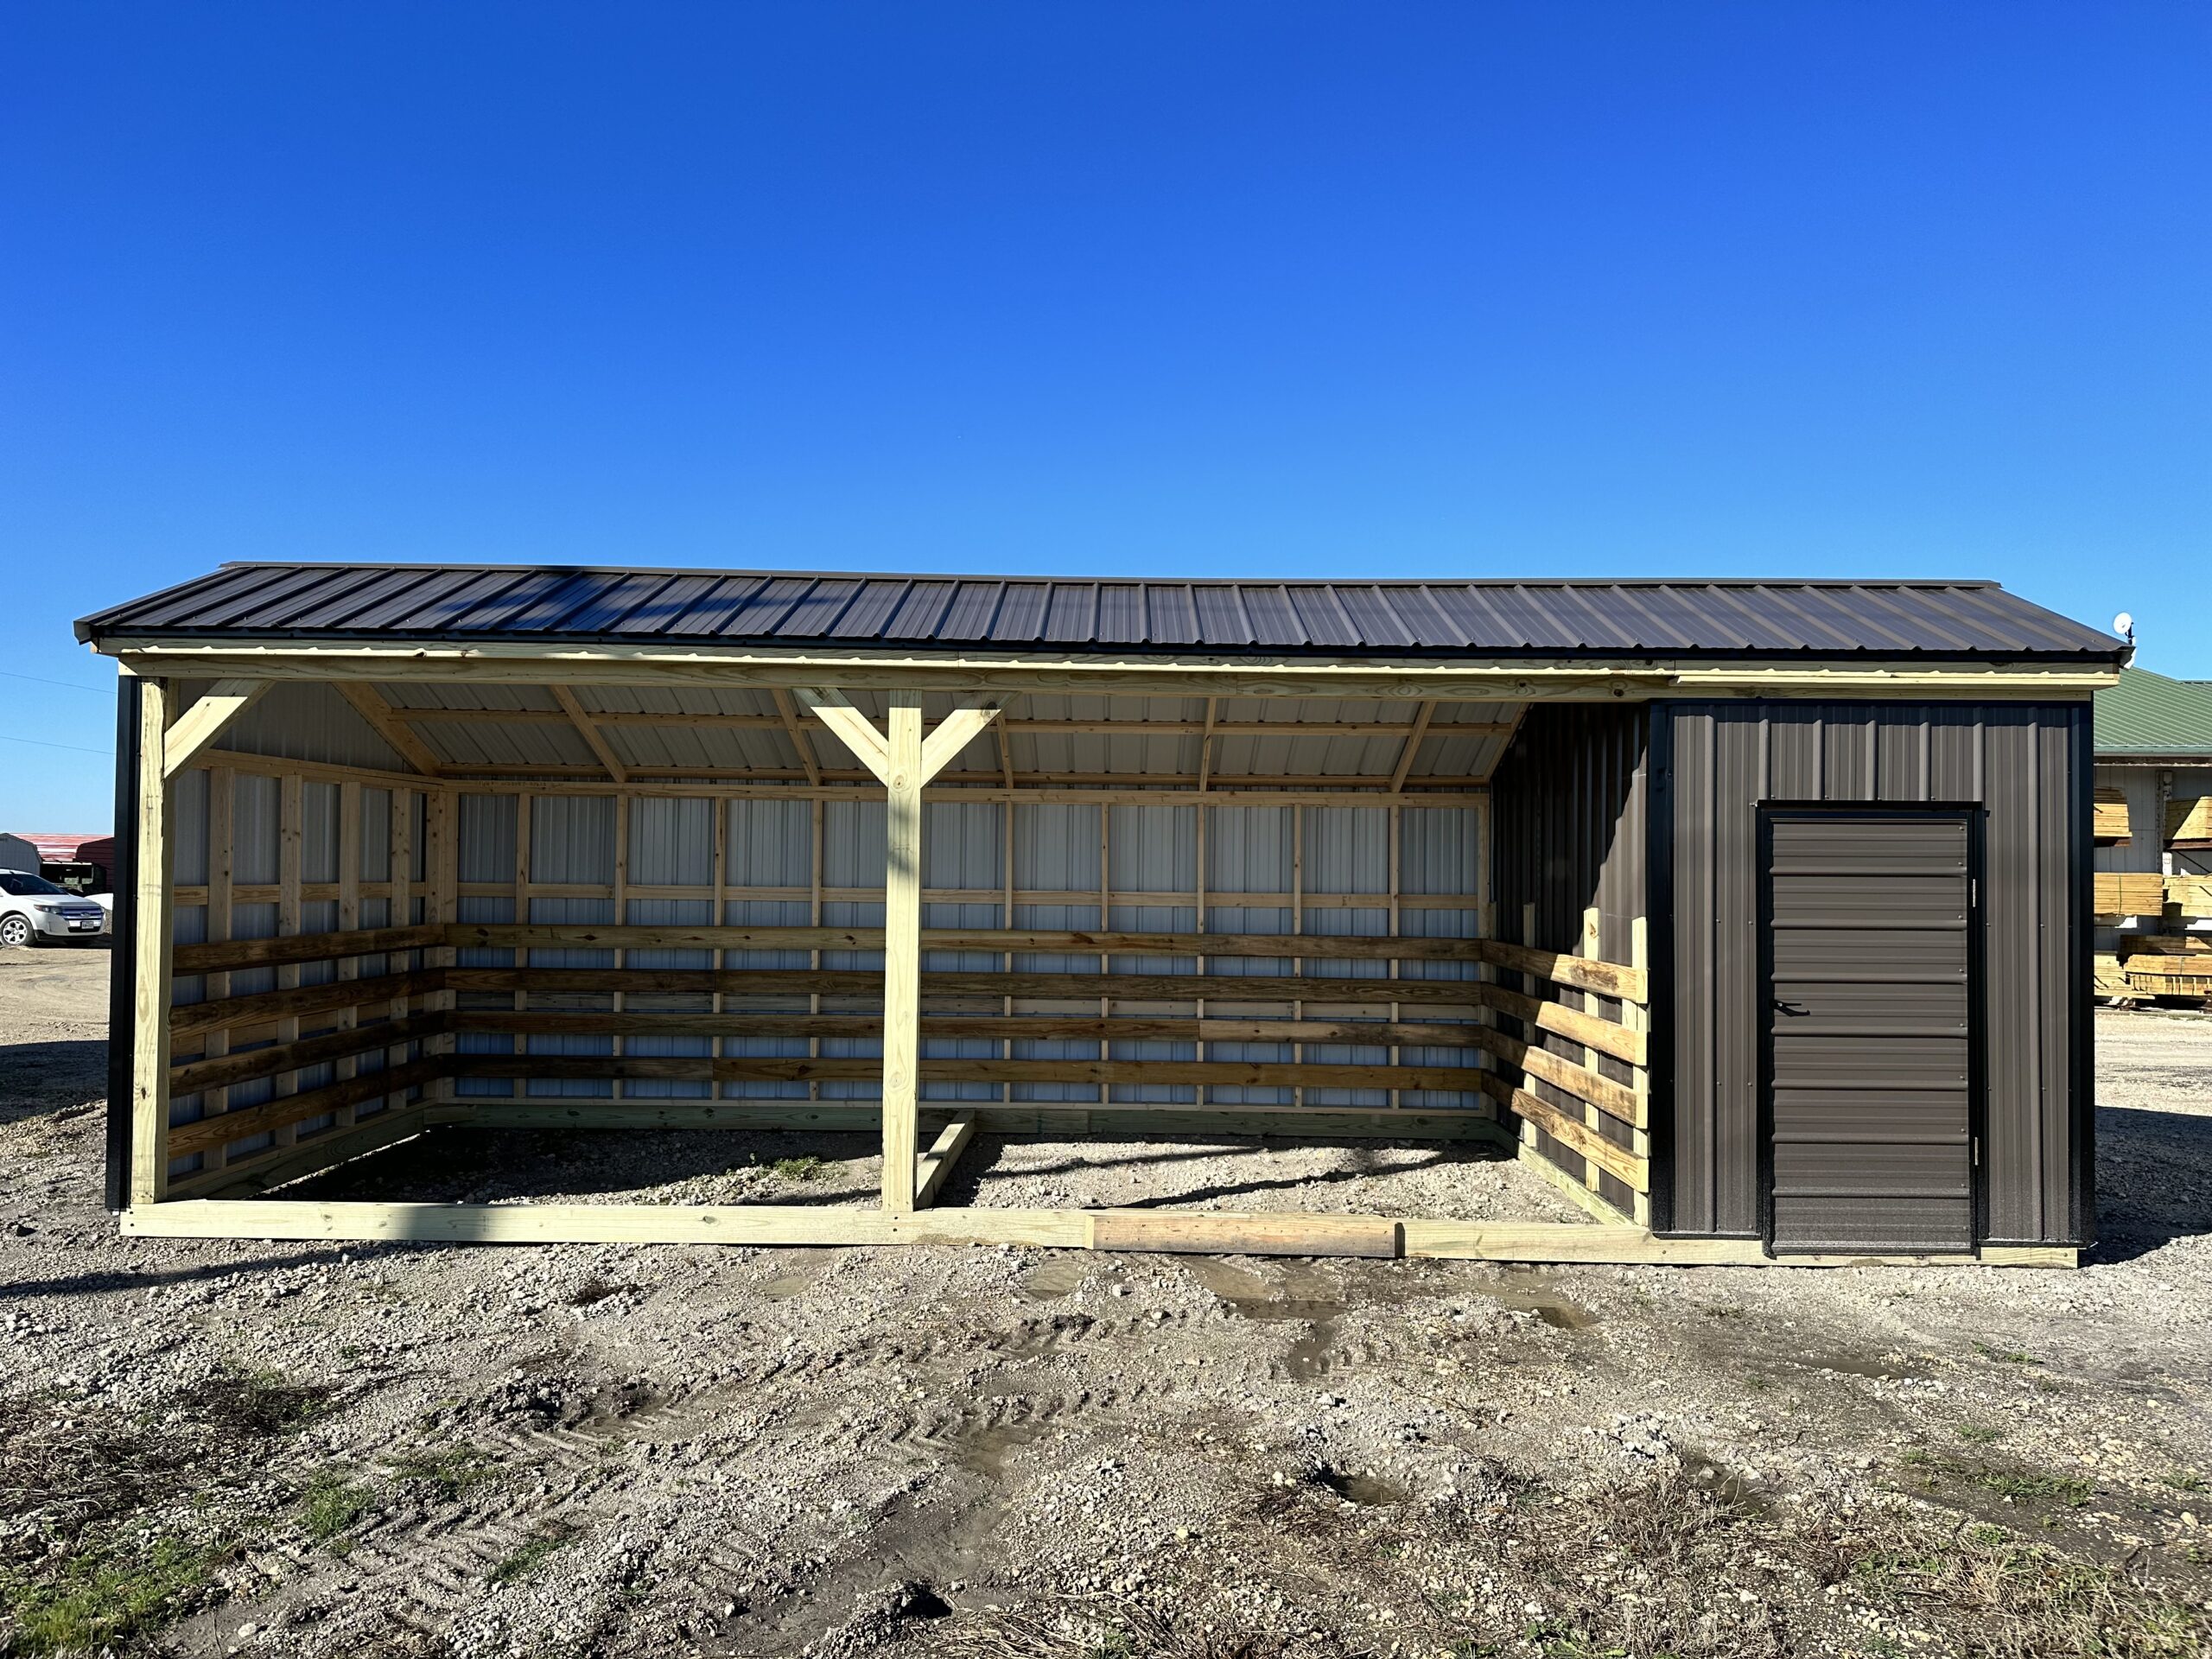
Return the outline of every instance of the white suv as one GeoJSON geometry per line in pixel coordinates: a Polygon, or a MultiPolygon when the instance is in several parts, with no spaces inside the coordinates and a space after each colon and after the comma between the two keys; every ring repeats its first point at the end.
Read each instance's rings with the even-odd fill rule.
{"type": "Polygon", "coordinates": [[[0,947],[36,944],[42,938],[93,938],[105,933],[109,925],[107,912],[99,905],[42,878],[18,871],[0,871],[0,947]]]}

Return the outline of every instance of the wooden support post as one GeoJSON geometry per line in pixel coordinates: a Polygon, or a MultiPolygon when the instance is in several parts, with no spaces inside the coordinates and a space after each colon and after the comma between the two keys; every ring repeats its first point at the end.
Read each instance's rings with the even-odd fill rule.
{"type": "Polygon", "coordinates": [[[174,925],[171,906],[173,842],[168,819],[168,787],[164,761],[168,687],[161,679],[149,678],[141,686],[136,813],[132,1136],[130,1196],[132,1206],[158,1203],[168,1195],[169,1154],[168,1141],[169,1008],[173,993],[171,969],[174,925]]]}
{"type": "Polygon", "coordinates": [[[890,1215],[911,1214],[916,1207],[919,1049],[920,920],[922,899],[922,799],[925,785],[996,717],[1000,700],[979,697],[955,710],[924,741],[919,692],[889,692],[888,731],[880,732],[839,692],[828,689],[799,689],[795,695],[885,785],[887,803],[884,944],[881,1122],[883,1134],[882,1207],[890,1215]]]}
{"type": "Polygon", "coordinates": [[[923,752],[919,698],[911,694],[894,694],[889,715],[884,781],[887,796],[882,1087],[883,1158],[883,1208],[890,1213],[910,1213],[915,1207],[917,1120],[918,1093],[918,1042],[923,752]]]}

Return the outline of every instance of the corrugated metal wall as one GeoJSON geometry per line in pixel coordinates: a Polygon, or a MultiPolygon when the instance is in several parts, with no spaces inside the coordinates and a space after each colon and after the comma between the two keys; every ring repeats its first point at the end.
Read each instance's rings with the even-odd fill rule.
{"type": "MultiPolygon", "coordinates": [[[[1498,937],[1548,950],[1586,955],[1622,965],[1634,965],[1635,924],[1648,915],[1647,714],[1642,707],[1600,704],[1533,705],[1492,780],[1498,937]],[[1599,925],[1594,938],[1585,938],[1585,916],[1594,908],[1599,925]]],[[[1618,1081],[1630,1081],[1631,1068],[1552,1033],[1523,1031],[1517,1033],[1618,1081]]],[[[1536,1142],[1547,1158],[1580,1181],[1588,1179],[1585,1159],[1540,1131],[1536,1142]]],[[[1586,1116],[1580,1103],[1541,1080],[1523,1078],[1522,1085],[1580,1119],[1586,1116]]],[[[1614,1208],[1632,1214],[1635,1195],[1626,1185],[1600,1171],[1597,1191],[1614,1208]]],[[[1617,1000],[1565,992],[1560,999],[1614,1020],[1621,1014],[1617,1000]]],[[[1605,1114],[1589,1114],[1598,1132],[1626,1146],[1630,1128],[1605,1114]]]]}
{"type": "Polygon", "coordinates": [[[1671,1135],[1663,1075],[1654,1136],[1658,1225],[1676,1232],[1754,1236],[1759,1224],[1758,808],[1762,803],[1929,803],[1979,807],[1985,1107],[1985,1237],[1998,1242],[2087,1243],[2091,1235],[2088,1021],[2089,704],[1744,703],[1661,704],[1655,712],[1656,850],[1663,860],[1672,944],[1653,943],[1672,971],[1662,977],[1661,1040],[1671,1043],[1671,1135]]]}
{"type": "MultiPolygon", "coordinates": [[[[1198,932],[1203,887],[1207,932],[1389,934],[1393,808],[1228,805],[1207,808],[1202,883],[1199,809],[1192,804],[1020,803],[1013,808],[1010,849],[1004,804],[942,796],[924,805],[925,926],[1198,932]]],[[[727,824],[721,921],[730,925],[808,925],[817,811],[808,800],[581,797],[549,793],[531,798],[528,881],[563,891],[530,895],[528,919],[541,923],[613,920],[617,810],[627,810],[626,883],[659,891],[626,899],[624,920],[637,925],[712,920],[717,815],[727,824]]],[[[1475,937],[1484,879],[1478,809],[1400,804],[1396,863],[1405,934],[1475,937]]],[[[882,800],[824,802],[818,810],[822,925],[880,926],[886,823],[882,800]]],[[[460,794],[460,919],[504,922],[515,913],[514,896],[480,891],[518,880],[516,797],[460,794]]],[[[1095,973],[1105,964],[1099,953],[930,951],[925,965],[941,969],[1095,973]]],[[[875,1099],[875,1082],[832,1080],[816,1084],[750,1081],[722,1085],[732,1098],[875,1099]]],[[[532,1081],[530,1095],[687,1096],[711,1092],[705,1083],[532,1081]]],[[[1012,1042],[1013,1058],[1099,1058],[1098,1042],[1038,1039],[1012,1042]]],[[[1015,1102],[1098,1102],[1095,1085],[1024,1083],[1005,1091],[1015,1102]]],[[[1294,971],[1286,959],[1207,957],[1206,972],[1276,980],[1294,971]]],[[[730,1056],[805,1056],[806,1038],[724,1038],[730,1056]]],[[[1107,958],[1116,973],[1196,974],[1196,956],[1107,958]]],[[[628,967],[713,967],[712,950],[630,950],[628,967]]],[[[1308,1106],[1389,1107],[1388,1090],[1306,1090],[1308,1106]]],[[[541,949],[524,953],[535,967],[612,966],[612,951],[541,949]]],[[[812,954],[805,950],[724,952],[729,967],[808,968],[812,954]]],[[[1316,1063],[1389,1064],[1388,1046],[1306,1046],[1316,1063]]],[[[1288,1042],[1209,1045],[1209,1059],[1291,1060],[1288,1042]]],[[[1191,1086],[1113,1085],[1112,1101],[1196,1103],[1191,1086]]],[[[923,1052],[938,1058],[995,1058],[999,1040],[929,1038],[923,1052]]],[[[1207,1104],[1291,1103],[1292,1090],[1211,1087],[1207,1104]]],[[[1119,1042],[1109,1058],[1195,1059],[1193,1044],[1119,1042]]],[[[925,1100],[1000,1100],[999,1085],[925,1081],[925,1100]]],[[[1473,1092],[1401,1091],[1400,1104],[1427,1109],[1478,1109],[1473,1092]]],[[[806,1012],[807,999],[728,995],[724,1011],[806,1012]]],[[[607,1053],[610,1039],[531,1038],[531,1053],[607,1053]]],[[[626,1038],[626,1053],[707,1052],[705,1039],[626,1038]]],[[[1471,1064],[1471,1050],[1401,1050],[1403,1063],[1441,1066],[1471,1064]]],[[[630,1008],[706,1011],[709,999],[629,995],[630,1008]]],[[[613,1006],[609,994],[532,997],[531,1007],[601,1009],[613,1006]]],[[[821,1038],[824,1057],[875,1058],[875,1039],[821,1038]]],[[[881,952],[823,950],[823,969],[876,969],[881,952]]],[[[1389,975],[1387,962],[1313,962],[1314,974],[1389,975]]],[[[509,1096],[511,1079],[471,1077],[457,1084],[464,1096],[509,1096]]],[[[461,1052],[512,1053],[514,1039],[466,1033],[461,1052]]],[[[1405,962],[1408,976],[1467,976],[1466,963],[1405,962]]],[[[464,949],[462,964],[506,965],[516,952],[464,949]]],[[[1017,1012],[1097,1012],[1084,1003],[1020,1002],[1017,1012]]],[[[828,1000],[823,1012],[870,1012],[874,999],[828,1000]]],[[[464,1006],[510,1007],[506,994],[467,994],[464,1006]]],[[[1123,1013],[1162,1012],[1164,1004],[1116,1004],[1123,1013]]],[[[1382,1018],[1373,1004],[1331,1017],[1382,1018]]]]}
{"type": "MultiPolygon", "coordinates": [[[[276,779],[223,767],[194,767],[177,775],[169,799],[175,887],[206,889],[222,848],[211,847],[210,788],[217,777],[228,780],[228,874],[233,888],[268,888],[279,883],[287,830],[296,835],[302,886],[327,886],[340,880],[341,834],[358,849],[355,874],[364,882],[384,883],[391,878],[392,792],[369,785],[359,791],[358,817],[350,826],[342,822],[343,790],[335,783],[308,779],[299,785],[297,824],[283,823],[284,788],[276,779]]],[[[224,735],[223,747],[244,753],[289,753],[282,745],[313,747],[314,705],[279,695],[294,689],[324,691],[328,688],[278,686],[224,735]],[[270,713],[240,741],[238,727],[264,709],[270,713]]],[[[237,969],[217,976],[179,976],[173,981],[173,1007],[208,1001],[212,977],[218,995],[240,995],[327,982],[338,973],[334,962],[237,969]]],[[[280,931],[280,905],[263,899],[233,898],[224,937],[235,940],[274,938],[280,931]]],[[[170,909],[175,944],[197,944],[211,937],[208,905],[178,903],[170,909]]],[[[340,930],[340,906],[326,897],[302,899],[296,931],[309,935],[340,930]]],[[[275,1097],[276,1080],[264,1078],[229,1085],[224,1104],[238,1111],[275,1097]]],[[[357,925],[366,929],[395,925],[388,897],[363,895],[357,925]]],[[[197,1121],[207,1114],[205,1097],[194,1092],[172,1097],[169,1116],[173,1126],[197,1121]]],[[[341,1027],[340,1015],[325,1012],[298,1020],[298,1038],[311,1038],[341,1027]]],[[[295,1090],[302,1093],[334,1081],[337,1067],[327,1062],[299,1072],[295,1090]]],[[[276,1143],[267,1133],[234,1141],[225,1150],[235,1160],[276,1143]]],[[[371,1050],[352,1062],[356,1075],[385,1069],[385,1054],[371,1050]]],[[[171,1174],[181,1177],[204,1167],[203,1155],[196,1153],[172,1160],[171,1174]]],[[[422,876],[421,802],[416,798],[412,881],[422,876]]],[[[334,1121],[324,1116],[294,1125],[293,1135],[310,1135],[334,1121]]],[[[180,1061],[202,1053],[207,1039],[194,1037],[180,1044],[180,1061]]],[[[385,1109],[383,1099],[372,1097],[353,1109],[358,1121],[385,1109]]],[[[361,958],[360,976],[385,972],[386,957],[361,958]]],[[[267,1046],[277,1039],[266,1038],[226,1051],[238,1054],[267,1046]]],[[[346,721],[359,719],[340,700],[346,721]]]]}

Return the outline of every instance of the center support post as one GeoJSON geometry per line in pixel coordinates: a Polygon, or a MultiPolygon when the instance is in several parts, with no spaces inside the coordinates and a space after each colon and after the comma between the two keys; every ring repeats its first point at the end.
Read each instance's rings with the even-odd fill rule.
{"type": "MultiPolygon", "coordinates": [[[[881,1103],[883,1140],[882,1210],[901,1215],[915,1211],[922,1179],[918,1172],[919,964],[923,879],[922,807],[925,785],[990,724],[1002,705],[996,698],[976,699],[954,709],[924,740],[920,692],[889,692],[887,732],[882,731],[836,690],[800,689],[796,695],[883,785],[887,793],[881,1103]]],[[[943,1174],[939,1168],[930,1183],[931,1192],[943,1174]]]]}

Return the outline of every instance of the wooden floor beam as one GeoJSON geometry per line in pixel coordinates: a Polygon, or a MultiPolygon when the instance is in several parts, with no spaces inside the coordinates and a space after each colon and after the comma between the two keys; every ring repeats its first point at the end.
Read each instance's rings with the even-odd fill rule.
{"type": "MultiPolygon", "coordinates": [[[[1758,1240],[1657,1238],[1644,1228],[1531,1222],[1471,1223],[1306,1212],[1250,1213],[1148,1210],[926,1209],[906,1213],[845,1205],[468,1205],[265,1199],[191,1199],[137,1205],[123,1213],[122,1229],[128,1236],[321,1240],[804,1245],[944,1243],[1308,1255],[1375,1255],[1589,1264],[1700,1266],[1976,1265],[1974,1255],[1832,1255],[1770,1258],[1758,1240]]],[[[1992,1265],[2072,1266],[2069,1247],[1993,1247],[1984,1258],[1992,1265]]]]}

